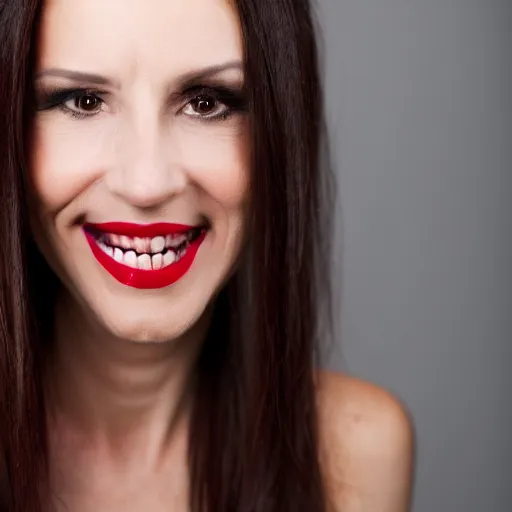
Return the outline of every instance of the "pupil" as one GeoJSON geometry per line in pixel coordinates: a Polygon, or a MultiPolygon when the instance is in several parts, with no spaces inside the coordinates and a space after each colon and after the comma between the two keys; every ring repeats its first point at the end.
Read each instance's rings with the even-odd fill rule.
{"type": "Polygon", "coordinates": [[[197,110],[198,110],[202,113],[208,112],[208,111],[212,110],[215,104],[215,100],[212,98],[206,97],[202,96],[204,97],[199,97],[197,100],[197,110]]]}
{"type": "Polygon", "coordinates": [[[76,99],[77,106],[76,104],[76,106],[82,110],[91,111],[89,110],[94,110],[97,106],[96,102],[96,98],[92,95],[84,95],[76,99]]]}

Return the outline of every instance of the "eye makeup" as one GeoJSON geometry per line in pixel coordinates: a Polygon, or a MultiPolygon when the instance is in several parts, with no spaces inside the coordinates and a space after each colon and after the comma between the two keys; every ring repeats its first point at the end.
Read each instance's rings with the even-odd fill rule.
{"type": "MultiPolygon", "coordinates": [[[[247,111],[247,103],[245,93],[242,87],[223,85],[218,83],[210,85],[198,84],[192,85],[170,97],[170,105],[173,106],[178,104],[182,105],[179,114],[187,107],[192,107],[194,114],[184,114],[191,118],[196,119],[200,122],[209,122],[224,121],[235,114],[247,111]],[[197,112],[195,107],[200,105],[205,106],[215,104],[215,113],[197,112]]],[[[83,119],[96,116],[103,110],[107,98],[111,93],[100,89],[84,87],[46,86],[39,84],[37,94],[36,111],[41,112],[58,110],[76,119],[83,119]],[[89,99],[88,103],[83,103],[83,99],[89,99]],[[97,108],[89,110],[91,104],[97,108]],[[69,106],[70,101],[75,107],[69,106]]]]}
{"type": "Polygon", "coordinates": [[[223,105],[225,108],[220,113],[214,114],[195,114],[190,117],[197,117],[200,121],[210,122],[227,119],[236,113],[246,112],[247,108],[247,104],[245,96],[242,90],[220,85],[214,87],[210,86],[197,85],[185,90],[181,95],[187,106],[192,103],[197,102],[206,102],[212,100],[217,104],[223,105]]]}
{"type": "MultiPolygon", "coordinates": [[[[93,116],[100,112],[75,111],[65,104],[72,100],[76,103],[81,104],[79,100],[87,97],[94,100],[100,105],[104,104],[103,97],[109,94],[105,91],[80,87],[67,87],[47,86],[45,87],[39,86],[36,96],[36,111],[40,112],[57,110],[76,118],[84,118],[93,116]]],[[[80,109],[79,104],[75,108],[80,109]]]]}

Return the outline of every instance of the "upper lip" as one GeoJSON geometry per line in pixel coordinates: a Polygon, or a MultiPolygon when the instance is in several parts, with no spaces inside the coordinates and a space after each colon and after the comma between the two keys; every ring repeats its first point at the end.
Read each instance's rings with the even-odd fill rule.
{"type": "Polygon", "coordinates": [[[101,232],[127,236],[132,238],[137,237],[143,238],[146,237],[151,238],[159,236],[172,235],[187,232],[193,229],[201,229],[205,226],[195,225],[189,225],[163,222],[148,224],[141,224],[125,222],[109,222],[105,223],[91,223],[85,224],[84,228],[101,232]]]}

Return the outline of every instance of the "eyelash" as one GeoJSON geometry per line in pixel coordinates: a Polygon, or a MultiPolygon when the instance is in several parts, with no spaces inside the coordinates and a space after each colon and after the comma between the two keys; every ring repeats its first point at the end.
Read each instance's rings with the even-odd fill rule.
{"type": "MultiPolygon", "coordinates": [[[[188,115],[188,117],[196,118],[201,122],[210,122],[225,121],[237,112],[242,112],[246,110],[246,103],[242,92],[238,90],[223,86],[207,86],[199,85],[190,88],[179,94],[186,103],[180,110],[182,110],[195,100],[208,99],[213,99],[218,104],[224,105],[227,108],[218,114],[212,115],[204,115],[200,114],[188,115]]],[[[52,89],[43,98],[42,104],[38,106],[38,111],[47,111],[57,109],[70,116],[75,119],[84,119],[93,117],[101,111],[101,106],[99,112],[89,113],[79,112],[71,109],[64,104],[71,100],[76,100],[82,97],[87,96],[93,97],[101,104],[105,103],[101,96],[107,94],[103,91],[84,88],[74,88],[72,89],[52,89]]]]}

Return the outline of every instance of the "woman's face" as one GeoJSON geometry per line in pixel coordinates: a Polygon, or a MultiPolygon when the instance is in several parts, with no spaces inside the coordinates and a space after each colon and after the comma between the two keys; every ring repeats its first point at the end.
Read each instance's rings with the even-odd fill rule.
{"type": "Polygon", "coordinates": [[[236,12],[227,0],[48,0],[44,5],[39,38],[36,77],[37,108],[31,152],[32,224],[36,242],[73,297],[115,335],[132,340],[167,340],[178,336],[198,320],[233,269],[240,251],[248,196],[248,127],[242,88],[242,39],[236,12]]]}

